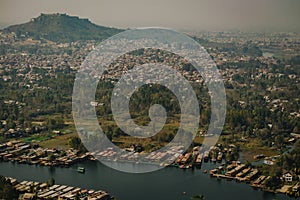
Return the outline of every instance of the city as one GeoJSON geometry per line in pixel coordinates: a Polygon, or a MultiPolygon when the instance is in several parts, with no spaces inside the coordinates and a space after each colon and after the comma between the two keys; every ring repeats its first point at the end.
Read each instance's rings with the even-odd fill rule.
{"type": "MultiPolygon", "coordinates": [[[[95,101],[89,102],[89,106],[95,110],[98,122],[107,138],[114,146],[105,147],[98,143],[101,137],[76,127],[73,117],[79,111],[74,109],[74,98],[73,87],[77,72],[86,68],[87,60],[96,55],[90,54],[109,38],[127,30],[120,28],[114,28],[95,25],[88,19],[61,13],[41,14],[37,17],[28,19],[26,23],[5,27],[0,32],[0,199],[97,199],[101,200],[118,199],[219,199],[224,194],[226,198],[238,199],[246,195],[251,199],[292,199],[300,196],[300,49],[300,33],[292,31],[281,32],[239,31],[184,31],[184,34],[200,44],[208,53],[218,69],[226,92],[226,119],[220,135],[208,131],[210,126],[212,98],[218,98],[209,91],[209,84],[219,84],[218,75],[212,71],[200,73],[186,58],[162,49],[144,48],[128,52],[116,58],[100,76],[90,68],[88,80],[99,80],[95,95],[95,101]],[[150,124],[149,109],[154,104],[162,105],[166,109],[167,117],[162,129],[156,135],[147,137],[133,137],[132,134],[139,135],[151,133],[141,133],[141,128],[135,128],[130,134],[119,127],[113,112],[111,99],[119,80],[127,74],[131,76],[125,83],[130,85],[132,81],[149,82],[147,74],[160,74],[156,77],[162,81],[167,75],[163,70],[152,69],[136,76],[129,73],[137,66],[143,66],[147,63],[170,66],[184,77],[192,87],[198,99],[200,110],[198,128],[195,135],[186,129],[181,129],[182,115],[179,101],[168,87],[152,83],[146,84],[133,92],[128,105],[133,122],[141,127],[150,124]],[[114,170],[119,166],[126,168],[137,169],[140,164],[144,167],[148,165],[157,167],[157,172],[132,175],[114,170]],[[188,143],[192,136],[191,144],[186,150],[184,144],[188,143]],[[89,32],[79,31],[80,27],[85,27],[89,32]],[[176,142],[168,148],[162,149],[171,142],[176,142]],[[96,149],[91,149],[85,144],[90,144],[96,149]],[[184,134],[193,135],[187,138],[184,134]]],[[[112,51],[119,52],[121,44],[113,44],[112,51]]],[[[84,107],[79,109],[81,115],[86,115],[84,107]]],[[[171,43],[168,48],[178,48],[175,43],[171,43]]],[[[193,50],[182,53],[192,56],[193,50]]],[[[171,84],[181,84],[179,79],[171,84]]],[[[187,88],[177,88],[180,93],[187,88]]],[[[132,42],[132,46],[141,44],[132,42]]],[[[191,102],[187,99],[186,104],[191,102]]]]}

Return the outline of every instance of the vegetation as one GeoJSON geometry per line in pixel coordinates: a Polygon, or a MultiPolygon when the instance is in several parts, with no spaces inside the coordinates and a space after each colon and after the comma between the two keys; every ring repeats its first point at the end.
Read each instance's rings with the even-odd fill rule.
{"type": "Polygon", "coordinates": [[[18,199],[19,195],[18,193],[13,187],[9,181],[10,180],[6,180],[6,178],[2,176],[0,176],[0,199],[9,199],[13,200],[18,199]]]}
{"type": "MultiPolygon", "coordinates": [[[[0,109],[0,143],[15,138],[21,138],[26,142],[37,142],[42,147],[62,149],[73,148],[83,152],[87,152],[75,130],[72,117],[72,92],[77,68],[96,43],[122,31],[117,29],[98,26],[85,19],[59,14],[49,15],[43,14],[27,23],[8,27],[3,32],[7,33],[14,32],[13,37],[17,41],[17,45],[7,42],[0,46],[0,95],[1,104],[0,109]],[[18,61],[26,58],[25,64],[20,67],[18,61]],[[63,132],[67,129],[72,129],[71,133],[63,132]],[[83,44],[88,41],[88,46],[83,44]]],[[[282,154],[274,165],[270,166],[262,165],[258,167],[261,173],[272,177],[266,181],[266,188],[273,190],[279,188],[283,183],[281,177],[284,172],[291,172],[297,182],[300,172],[300,141],[296,142],[292,150],[287,153],[291,132],[300,133],[300,122],[298,116],[300,108],[299,91],[300,56],[283,56],[279,59],[273,59],[267,62],[261,57],[263,53],[257,42],[246,41],[241,43],[237,42],[222,43],[214,42],[204,39],[194,38],[219,60],[218,67],[225,75],[224,82],[227,98],[227,109],[225,125],[219,142],[226,148],[232,144],[236,147],[224,155],[227,161],[239,160],[241,150],[246,161],[254,161],[253,156],[259,154],[270,156],[282,154]],[[222,59],[218,58],[219,54],[225,55],[222,59]]],[[[113,79],[99,81],[95,97],[97,104],[95,108],[102,129],[109,139],[121,148],[132,147],[136,151],[151,151],[161,148],[171,141],[177,133],[180,123],[180,108],[177,98],[165,87],[154,84],[145,85],[134,92],[130,100],[129,108],[131,116],[137,125],[147,125],[150,121],[148,110],[154,104],[160,104],[167,110],[167,122],[161,131],[153,137],[145,138],[135,138],[122,131],[117,125],[112,114],[110,103],[113,89],[119,77],[113,79]]],[[[118,60],[122,63],[126,63],[126,68],[131,69],[134,62],[142,64],[154,58],[160,63],[180,63],[180,68],[187,78],[194,74],[199,75],[191,64],[177,58],[174,54],[158,50],[141,49],[130,53],[130,59],[121,56],[118,60]],[[159,58],[156,54],[164,55],[159,58]]],[[[210,97],[206,86],[199,80],[190,82],[199,100],[200,113],[199,128],[197,135],[191,146],[201,145],[210,121],[210,97]]],[[[4,178],[0,176],[0,199],[17,199],[17,193],[4,178]]],[[[196,195],[190,199],[204,199],[204,195],[196,195]]],[[[47,160],[52,161],[56,158],[50,153],[47,160]]],[[[55,184],[54,178],[48,181],[49,186],[55,184]]],[[[189,139],[181,137],[181,142],[189,139]]],[[[103,73],[109,74],[109,70],[103,73]]]]}
{"type": "Polygon", "coordinates": [[[48,180],[47,183],[48,187],[50,187],[54,185],[55,184],[55,180],[56,179],[52,178],[48,180]]]}
{"type": "Polygon", "coordinates": [[[47,140],[42,141],[38,143],[41,147],[46,148],[54,148],[63,150],[67,150],[69,147],[69,140],[72,138],[77,136],[77,134],[73,133],[67,133],[69,134],[58,135],[47,140]]]}
{"type": "MultiPolygon", "coordinates": [[[[36,66],[24,67],[25,74],[30,71],[41,76],[35,83],[39,87],[33,88],[28,88],[22,76],[18,76],[21,70],[17,67],[11,67],[7,72],[4,68],[0,70],[0,75],[11,76],[10,82],[0,79],[0,100],[8,102],[1,104],[0,111],[2,118],[0,125],[0,141],[4,141],[12,137],[18,137],[19,131],[24,133],[19,135],[29,142],[35,140],[43,147],[66,149],[70,147],[84,152],[85,150],[80,140],[76,134],[53,135],[51,131],[69,129],[75,131],[72,118],[72,92],[75,75],[77,71],[70,67],[68,56],[77,60],[75,66],[82,62],[88,50],[82,52],[82,47],[86,47],[77,40],[95,40],[99,41],[119,32],[120,30],[97,26],[86,20],[61,14],[47,15],[43,14],[37,18],[25,24],[8,27],[5,31],[9,32],[14,31],[17,37],[25,39],[29,36],[39,40],[43,45],[14,45],[7,43],[0,48],[0,53],[6,54],[18,52],[25,52],[30,54],[29,59],[37,55],[37,60],[47,60],[48,56],[56,58],[61,56],[65,58],[58,68],[49,62],[44,69],[36,66]],[[76,45],[63,48],[49,48],[45,45],[48,40],[63,42],[75,41],[76,45]],[[9,135],[10,129],[14,129],[16,133],[9,135]]],[[[267,156],[271,156],[285,152],[291,132],[300,133],[300,120],[290,114],[299,111],[299,98],[294,98],[300,96],[299,83],[291,77],[300,74],[300,60],[298,55],[275,60],[269,63],[256,59],[262,55],[262,50],[255,45],[259,44],[250,42],[240,43],[224,43],[214,42],[204,39],[194,38],[215,55],[221,52],[225,55],[247,57],[251,59],[221,62],[218,67],[225,72],[230,71],[233,75],[224,79],[227,98],[227,106],[226,121],[220,142],[227,146],[232,143],[238,146],[235,150],[225,155],[227,160],[238,160],[240,149],[247,160],[252,162],[253,155],[262,153],[267,156]]],[[[134,92],[129,104],[131,117],[138,125],[147,125],[150,120],[148,113],[150,106],[154,104],[162,104],[167,110],[167,122],[161,131],[153,137],[144,139],[132,137],[125,133],[118,127],[113,118],[110,104],[112,91],[118,78],[113,80],[99,81],[96,93],[96,101],[100,104],[95,107],[101,127],[109,139],[121,148],[132,147],[149,151],[162,147],[172,140],[177,132],[180,122],[180,108],[176,97],[167,88],[153,84],[146,85],[134,92]]],[[[191,83],[198,98],[201,112],[198,135],[192,145],[201,145],[203,137],[199,135],[207,130],[210,120],[210,99],[206,86],[200,83],[191,83]]],[[[166,58],[156,61],[167,63],[177,59],[173,54],[162,51],[141,49],[130,53],[132,62],[143,64],[143,59],[156,58],[158,52],[166,58]]],[[[270,173],[274,176],[283,170],[292,171],[299,168],[299,163],[291,161],[300,160],[296,148],[292,152],[283,155],[270,173]]],[[[182,69],[188,76],[197,72],[190,63],[182,62],[182,69]]],[[[124,63],[126,58],[120,57],[119,61],[124,63]]],[[[132,66],[130,62],[126,67],[131,70],[132,66]]],[[[272,179],[271,183],[277,181],[272,179]]]]}
{"type": "Polygon", "coordinates": [[[74,137],[70,138],[68,143],[70,148],[73,148],[79,150],[81,152],[85,152],[87,151],[82,143],[80,138],[78,137],[74,137]]]}
{"type": "Polygon", "coordinates": [[[38,17],[33,19],[29,22],[24,24],[10,26],[3,31],[10,32],[15,32],[18,37],[31,37],[35,39],[45,39],[58,42],[69,42],[81,40],[96,40],[100,41],[120,32],[121,30],[113,28],[109,28],[101,26],[96,25],[92,23],[87,19],[80,19],[77,17],[69,16],[65,14],[42,14],[38,17]]]}
{"type": "MultiPolygon", "coordinates": [[[[298,109],[299,102],[293,96],[300,96],[299,90],[290,79],[284,78],[281,81],[276,78],[262,78],[256,81],[252,80],[251,75],[256,68],[260,65],[254,61],[245,67],[242,62],[235,65],[241,65],[237,68],[243,68],[245,74],[241,75],[238,74],[233,77],[235,81],[231,83],[231,88],[227,88],[227,108],[226,123],[223,131],[223,135],[229,135],[224,142],[229,143],[236,143],[243,138],[247,138],[251,142],[246,145],[241,145],[246,151],[250,152],[254,150],[266,151],[266,155],[275,151],[269,148],[283,149],[283,145],[291,132],[299,133],[300,127],[299,121],[288,114],[298,109]],[[289,102],[283,104],[284,110],[277,108],[272,108],[273,104],[264,99],[265,95],[272,99],[277,99],[281,100],[288,99],[289,102]],[[286,88],[283,90],[276,90],[272,91],[264,89],[275,86],[286,88]],[[255,144],[251,148],[250,144],[255,144]],[[241,100],[244,104],[240,104],[241,100]]],[[[58,74],[53,77],[46,76],[38,82],[40,88],[45,87],[52,89],[39,89],[29,90],[25,87],[18,87],[14,84],[0,80],[1,100],[11,99],[14,103],[4,104],[0,108],[0,115],[7,124],[0,124],[2,134],[13,128],[31,128],[31,133],[36,133],[55,130],[60,130],[67,127],[75,130],[73,126],[71,112],[71,103],[72,89],[76,71],[66,68],[54,73],[58,74]],[[38,122],[47,128],[39,130],[38,125],[32,122],[38,122]],[[23,102],[21,106],[14,102],[23,102]]],[[[142,125],[149,123],[148,111],[150,106],[155,103],[161,104],[166,108],[168,116],[167,123],[161,132],[147,141],[137,141],[121,131],[113,120],[110,105],[111,93],[114,86],[113,82],[101,82],[100,80],[96,94],[96,101],[101,103],[102,106],[97,106],[96,109],[102,128],[111,140],[124,147],[140,143],[147,150],[158,148],[164,145],[171,140],[177,132],[179,123],[179,106],[175,96],[166,88],[156,85],[151,85],[144,86],[134,93],[130,102],[130,109],[131,115],[136,123],[142,125]]],[[[210,103],[206,87],[200,84],[193,83],[193,87],[199,99],[199,104],[201,111],[201,115],[199,123],[201,131],[206,130],[209,123],[210,115],[209,109],[210,103]]],[[[280,63],[273,66],[274,72],[285,74],[285,77],[292,73],[299,74],[298,63],[285,70],[280,69],[286,64],[298,62],[295,57],[291,60],[286,60],[285,63],[280,63]]],[[[12,70],[10,74],[13,78],[11,82],[21,82],[16,70],[12,70]]],[[[68,146],[68,138],[67,140],[59,143],[68,146]]],[[[55,146],[55,138],[49,142],[55,146]]],[[[43,70],[38,73],[47,74],[43,70]]]]}
{"type": "Polygon", "coordinates": [[[272,171],[276,173],[278,171],[282,172],[283,171],[291,171],[299,175],[300,173],[300,140],[298,140],[295,144],[292,151],[290,152],[285,153],[282,155],[281,155],[276,164],[277,165],[272,166],[272,171]]]}
{"type": "Polygon", "coordinates": [[[300,175],[300,167],[299,163],[300,155],[300,141],[297,141],[294,145],[292,151],[282,154],[277,160],[274,165],[270,166],[264,165],[257,166],[262,174],[272,177],[266,181],[266,186],[268,189],[275,190],[279,188],[284,184],[284,180],[281,179],[281,176],[286,172],[288,172],[292,173],[293,177],[293,182],[291,183],[294,183],[299,180],[298,176],[300,175]]]}

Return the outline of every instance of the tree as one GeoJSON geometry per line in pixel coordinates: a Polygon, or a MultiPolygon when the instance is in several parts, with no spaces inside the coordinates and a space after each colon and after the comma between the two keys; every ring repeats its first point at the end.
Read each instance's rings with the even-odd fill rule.
{"type": "Polygon", "coordinates": [[[52,162],[55,160],[55,156],[52,154],[48,156],[48,160],[52,162]]]}
{"type": "Polygon", "coordinates": [[[73,138],[69,139],[69,143],[68,143],[70,148],[78,149],[80,145],[81,141],[80,138],[76,137],[71,137],[73,138]]]}
{"type": "Polygon", "coordinates": [[[59,129],[63,128],[64,124],[64,119],[63,121],[62,117],[51,117],[53,118],[48,118],[46,122],[46,125],[50,130],[59,129]]]}
{"type": "Polygon", "coordinates": [[[82,152],[86,152],[86,150],[83,144],[82,143],[80,138],[78,137],[72,137],[71,139],[70,137],[68,144],[70,148],[73,148],[78,150],[82,152]]]}
{"type": "Polygon", "coordinates": [[[267,187],[273,190],[274,190],[280,187],[281,183],[281,181],[279,177],[277,176],[271,176],[271,178],[267,180],[265,184],[266,186],[267,187]]]}
{"type": "Polygon", "coordinates": [[[281,135],[277,135],[275,138],[275,143],[278,148],[281,148],[284,144],[284,137],[281,135]]]}
{"type": "Polygon", "coordinates": [[[11,200],[18,199],[19,195],[15,188],[14,189],[9,180],[6,180],[6,178],[2,176],[0,176],[0,199],[9,199],[11,200]]]}
{"type": "Polygon", "coordinates": [[[55,183],[55,179],[52,177],[48,182],[48,186],[50,186],[50,187],[54,185],[55,183]]]}

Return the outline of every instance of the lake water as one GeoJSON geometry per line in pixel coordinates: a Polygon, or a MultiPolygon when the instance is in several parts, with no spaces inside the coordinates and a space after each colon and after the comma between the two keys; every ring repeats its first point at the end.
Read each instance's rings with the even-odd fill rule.
{"type": "Polygon", "coordinates": [[[16,178],[20,181],[25,180],[30,180],[44,182],[53,177],[57,184],[63,184],[90,189],[101,189],[107,191],[119,200],[189,200],[193,195],[203,194],[206,200],[216,199],[257,200],[264,199],[268,200],[275,199],[291,199],[284,195],[267,193],[259,190],[255,190],[247,184],[224,180],[218,180],[209,176],[209,174],[204,174],[202,169],[210,169],[216,166],[210,163],[205,163],[200,170],[184,170],[176,168],[168,167],[155,172],[143,174],[131,174],[119,172],[109,168],[98,162],[86,161],[86,162],[74,165],[69,168],[53,168],[31,165],[21,164],[17,164],[9,162],[0,162],[0,174],[6,176],[16,178]],[[85,174],[81,174],[76,171],[78,166],[86,168],[85,174]],[[186,192],[185,196],[182,192],[186,192]]]}

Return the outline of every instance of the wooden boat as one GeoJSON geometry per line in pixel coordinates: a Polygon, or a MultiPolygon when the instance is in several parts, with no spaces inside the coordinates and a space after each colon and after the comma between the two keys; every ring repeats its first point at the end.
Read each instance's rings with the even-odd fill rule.
{"type": "Polygon", "coordinates": [[[85,173],[85,168],[81,167],[78,167],[77,170],[77,172],[81,173],[85,173]]]}

